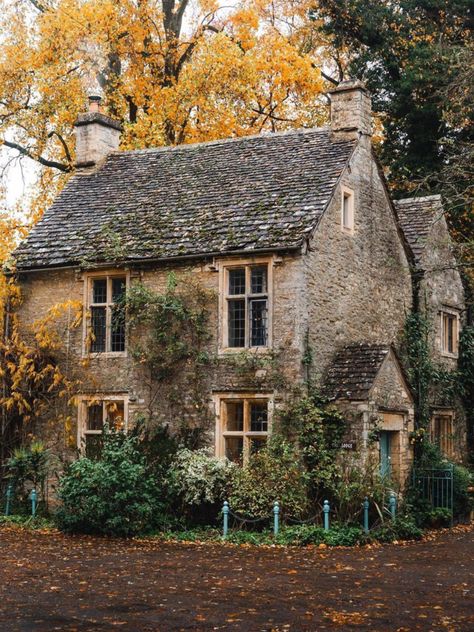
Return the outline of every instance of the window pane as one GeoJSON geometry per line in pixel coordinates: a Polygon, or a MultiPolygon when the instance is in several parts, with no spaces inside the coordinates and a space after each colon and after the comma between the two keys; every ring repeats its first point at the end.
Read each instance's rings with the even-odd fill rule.
{"type": "Polygon", "coordinates": [[[230,461],[237,462],[242,462],[243,446],[243,437],[225,437],[225,455],[230,461]]]}
{"type": "Polygon", "coordinates": [[[259,266],[251,269],[251,294],[267,294],[267,266],[259,266]]]}
{"type": "Polygon", "coordinates": [[[250,300],[250,325],[251,329],[250,342],[251,346],[265,346],[267,343],[267,299],[250,300]]]}
{"type": "Polygon", "coordinates": [[[345,194],[344,193],[343,202],[343,226],[347,228],[351,228],[350,207],[350,196],[345,194]]]}
{"type": "Polygon", "coordinates": [[[244,413],[243,402],[226,402],[227,418],[227,431],[243,431],[243,417],[244,413]]]}
{"type": "Polygon", "coordinates": [[[245,300],[241,299],[237,300],[228,300],[228,341],[229,347],[245,347],[245,300]]]}
{"type": "Polygon", "coordinates": [[[106,352],[106,307],[91,307],[91,334],[92,332],[91,349],[92,352],[106,352]]]}
{"type": "Polygon", "coordinates": [[[116,430],[123,429],[124,425],[124,401],[107,401],[106,404],[106,415],[107,421],[111,427],[115,428],[116,430]]]}
{"type": "Polygon", "coordinates": [[[125,351],[125,327],[124,310],[122,305],[112,306],[111,321],[111,352],[120,352],[125,351]]]}
{"type": "Polygon", "coordinates": [[[241,295],[245,294],[245,268],[240,268],[238,269],[233,269],[229,270],[229,295],[241,295]]]}
{"type": "Polygon", "coordinates": [[[448,341],[447,348],[448,352],[453,353],[454,351],[454,318],[450,316],[447,317],[448,325],[448,336],[447,343],[448,341]]]}
{"type": "Polygon", "coordinates": [[[265,445],[267,440],[266,437],[251,437],[250,440],[250,454],[255,454],[259,452],[265,445]]]}
{"type": "Polygon", "coordinates": [[[107,303],[107,279],[99,279],[93,281],[93,303],[107,303]]]}
{"type": "Polygon", "coordinates": [[[86,429],[89,430],[103,431],[103,410],[102,403],[94,404],[87,407],[87,414],[86,429]]]}
{"type": "Polygon", "coordinates": [[[252,432],[268,432],[268,406],[266,402],[264,403],[250,403],[250,428],[252,432]]]}
{"type": "Polygon", "coordinates": [[[125,294],[126,284],[125,278],[112,278],[112,302],[116,302],[123,298],[124,294],[125,294]]]}

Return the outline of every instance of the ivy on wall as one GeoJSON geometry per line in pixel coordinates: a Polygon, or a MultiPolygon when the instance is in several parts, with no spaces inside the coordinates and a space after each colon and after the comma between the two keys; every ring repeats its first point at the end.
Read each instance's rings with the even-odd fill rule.
{"type": "Polygon", "coordinates": [[[143,370],[148,391],[148,417],[150,421],[168,422],[173,418],[183,441],[193,447],[199,446],[206,429],[206,421],[211,421],[205,386],[206,376],[211,360],[208,352],[210,307],[215,298],[213,292],[204,288],[188,274],[179,279],[170,272],[164,292],[155,291],[141,283],[134,283],[125,295],[123,309],[127,316],[127,326],[130,343],[129,347],[132,357],[143,370]],[[192,417],[200,420],[199,426],[191,421],[192,417]]]}
{"type": "Polygon", "coordinates": [[[430,340],[432,330],[428,319],[422,312],[411,312],[406,318],[402,349],[407,375],[413,391],[415,408],[415,430],[412,437],[415,449],[415,460],[421,460],[428,440],[432,406],[455,406],[457,402],[463,401],[468,423],[468,433],[472,441],[474,422],[474,416],[472,404],[474,400],[474,328],[468,326],[463,329],[460,336],[458,369],[453,370],[432,359],[430,340]]]}

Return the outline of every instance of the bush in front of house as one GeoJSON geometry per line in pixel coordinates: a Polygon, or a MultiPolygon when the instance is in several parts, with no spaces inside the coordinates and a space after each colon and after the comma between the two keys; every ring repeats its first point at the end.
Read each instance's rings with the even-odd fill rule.
{"type": "Polygon", "coordinates": [[[170,466],[167,477],[167,483],[169,494],[174,500],[174,508],[180,516],[193,523],[214,523],[222,507],[222,503],[227,497],[234,471],[237,466],[226,459],[221,459],[212,455],[208,449],[191,450],[187,448],[181,448],[175,454],[170,466]]]}
{"type": "Polygon", "coordinates": [[[123,433],[106,429],[103,435],[103,444],[100,459],[92,460],[86,457],[80,458],[68,466],[59,483],[58,496],[61,504],[56,514],[56,521],[61,529],[67,532],[129,537],[144,532],[159,525],[163,518],[164,508],[160,500],[161,495],[153,475],[147,468],[145,457],[139,450],[137,438],[123,433]]]}
{"type": "Polygon", "coordinates": [[[412,517],[402,515],[392,521],[388,521],[381,525],[370,533],[370,539],[383,543],[387,543],[402,540],[417,540],[421,539],[423,535],[423,531],[416,523],[412,517]]]}
{"type": "Polygon", "coordinates": [[[295,446],[276,435],[269,440],[267,445],[255,453],[250,455],[248,463],[243,467],[234,468],[230,492],[228,500],[232,511],[242,516],[256,519],[271,516],[274,501],[278,501],[282,509],[282,515],[299,517],[306,514],[308,510],[308,475],[295,446]]]}

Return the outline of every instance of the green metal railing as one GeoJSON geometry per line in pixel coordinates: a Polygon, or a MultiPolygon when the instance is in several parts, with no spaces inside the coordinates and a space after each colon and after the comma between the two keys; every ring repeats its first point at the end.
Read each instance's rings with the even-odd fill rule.
{"type": "Polygon", "coordinates": [[[453,464],[448,464],[442,468],[419,468],[413,470],[412,479],[413,486],[420,494],[422,498],[430,503],[435,508],[441,508],[449,510],[453,517],[453,464]]]}

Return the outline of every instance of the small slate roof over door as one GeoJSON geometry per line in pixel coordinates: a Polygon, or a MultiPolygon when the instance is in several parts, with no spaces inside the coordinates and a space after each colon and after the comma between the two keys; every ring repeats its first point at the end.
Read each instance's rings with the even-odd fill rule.
{"type": "Polygon", "coordinates": [[[91,173],[75,174],[14,255],[19,270],[80,264],[84,261],[100,262],[110,260],[111,255],[123,261],[177,258],[190,256],[228,254],[236,252],[294,249],[299,248],[316,227],[355,145],[354,141],[332,141],[330,129],[314,129],[167,148],[111,153],[101,168],[91,173]]]}
{"type": "Polygon", "coordinates": [[[324,386],[324,393],[331,399],[337,400],[341,399],[355,401],[366,401],[384,361],[390,352],[390,346],[379,344],[371,344],[361,343],[346,346],[337,353],[327,374],[324,386]]]}

